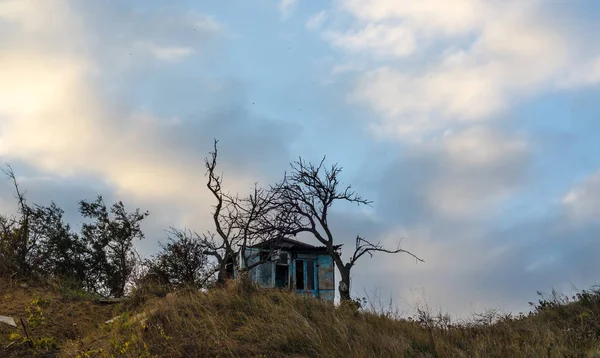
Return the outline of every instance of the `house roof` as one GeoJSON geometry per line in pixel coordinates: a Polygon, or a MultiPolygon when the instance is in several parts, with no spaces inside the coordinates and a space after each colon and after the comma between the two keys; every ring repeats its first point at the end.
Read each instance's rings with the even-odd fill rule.
{"type": "MultiPolygon", "coordinates": [[[[327,248],[324,246],[316,246],[303,242],[288,238],[281,238],[277,239],[271,240],[261,242],[249,247],[256,248],[262,248],[271,247],[283,249],[294,251],[311,251],[309,252],[321,251],[326,252],[327,248]]],[[[337,250],[342,245],[334,245],[334,250],[337,250]]]]}

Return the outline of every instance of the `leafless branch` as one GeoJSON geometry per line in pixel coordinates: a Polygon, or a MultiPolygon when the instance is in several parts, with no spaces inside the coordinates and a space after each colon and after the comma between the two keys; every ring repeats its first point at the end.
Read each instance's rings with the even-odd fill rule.
{"type": "Polygon", "coordinates": [[[18,201],[19,205],[19,209],[23,216],[29,212],[26,202],[25,192],[21,192],[20,188],[13,170],[9,164],[5,164],[5,168],[2,168],[2,171],[8,178],[12,183],[15,190],[15,197],[18,201]]]}
{"type": "Polygon", "coordinates": [[[393,250],[385,249],[380,242],[376,243],[372,243],[365,239],[357,235],[355,245],[355,250],[349,262],[349,263],[352,268],[358,259],[364,255],[368,253],[371,258],[373,256],[373,252],[380,252],[393,254],[400,253],[405,253],[411,256],[421,263],[425,261],[409,251],[400,248],[400,242],[397,248],[393,250]]]}
{"type": "Polygon", "coordinates": [[[15,191],[15,197],[18,201],[20,217],[18,220],[19,222],[19,237],[15,249],[18,262],[20,263],[21,269],[25,269],[26,258],[29,252],[34,248],[36,241],[34,240],[30,240],[30,217],[32,210],[27,204],[26,200],[25,193],[20,190],[19,184],[12,168],[9,164],[6,164],[5,168],[2,168],[2,172],[11,180],[15,191]]]}

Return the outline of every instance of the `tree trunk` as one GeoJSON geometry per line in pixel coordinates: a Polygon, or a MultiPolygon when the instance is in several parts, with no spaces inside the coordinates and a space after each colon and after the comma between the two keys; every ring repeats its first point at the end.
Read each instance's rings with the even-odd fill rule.
{"type": "Polygon", "coordinates": [[[338,291],[340,295],[340,302],[351,301],[350,290],[350,273],[352,266],[350,263],[344,264],[339,253],[334,251],[332,255],[335,264],[340,274],[340,282],[338,287],[338,291]]]}
{"type": "Polygon", "coordinates": [[[219,266],[219,270],[217,278],[217,285],[224,285],[226,281],[227,276],[226,272],[225,265],[221,263],[219,266]]]}
{"type": "Polygon", "coordinates": [[[350,267],[347,263],[346,265],[338,266],[338,269],[340,273],[340,282],[338,288],[339,293],[341,302],[347,301],[351,301],[350,290],[350,267]]]}
{"type": "Polygon", "coordinates": [[[228,280],[234,278],[234,272],[233,270],[235,262],[233,256],[226,254],[224,259],[218,259],[219,270],[217,278],[217,285],[223,285],[228,280]]]}

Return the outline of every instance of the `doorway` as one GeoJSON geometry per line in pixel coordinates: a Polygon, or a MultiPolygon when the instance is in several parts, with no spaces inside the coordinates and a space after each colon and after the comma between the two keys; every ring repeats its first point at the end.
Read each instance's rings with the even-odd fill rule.
{"type": "Polygon", "coordinates": [[[285,288],[289,286],[289,266],[287,265],[276,265],[275,272],[275,286],[281,288],[285,288]]]}

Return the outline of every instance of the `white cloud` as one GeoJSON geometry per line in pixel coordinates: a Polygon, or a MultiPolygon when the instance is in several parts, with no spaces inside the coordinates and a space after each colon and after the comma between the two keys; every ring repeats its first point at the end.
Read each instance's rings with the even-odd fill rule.
{"type": "Polygon", "coordinates": [[[441,142],[440,153],[442,166],[438,174],[428,185],[427,198],[431,207],[438,212],[448,218],[468,219],[474,217],[489,215],[490,210],[497,207],[498,202],[515,194],[524,186],[529,148],[527,142],[522,138],[499,133],[485,127],[473,127],[454,134],[450,134],[444,137],[441,142]]]}
{"type": "MultiPolygon", "coordinates": [[[[163,142],[166,133],[179,124],[162,120],[151,114],[125,108],[106,99],[96,79],[110,68],[99,68],[94,59],[77,50],[77,44],[85,43],[86,33],[78,18],[63,1],[55,1],[43,12],[37,2],[16,1],[0,4],[0,20],[10,21],[0,39],[4,46],[0,47],[0,156],[6,161],[22,161],[49,175],[63,177],[86,174],[91,175],[113,187],[117,194],[163,204],[163,209],[172,205],[185,208],[187,213],[196,215],[195,225],[208,215],[211,198],[199,183],[205,179],[201,156],[187,152],[184,147],[170,146],[163,142]],[[61,38],[60,42],[46,42],[46,37],[61,38]],[[9,41],[16,38],[20,41],[9,41]]],[[[246,188],[253,180],[241,173],[235,173],[227,183],[233,192],[246,188]]],[[[153,48],[155,55],[169,60],[185,55],[186,50],[167,48],[153,48]]],[[[227,168],[226,163],[221,163],[223,170],[231,173],[234,168],[227,168]]],[[[208,152],[211,143],[206,143],[208,152]]]]}
{"type": "Polygon", "coordinates": [[[358,32],[342,34],[334,32],[325,32],[324,36],[336,46],[353,52],[366,51],[372,51],[378,55],[390,55],[399,57],[403,57],[414,53],[417,47],[414,35],[410,30],[400,26],[390,26],[382,24],[368,24],[365,28],[358,32]]]}
{"type": "Polygon", "coordinates": [[[77,21],[76,17],[69,8],[67,2],[63,0],[57,0],[52,3],[46,2],[39,3],[31,0],[5,0],[0,5],[0,18],[10,23],[17,24],[21,27],[21,31],[28,34],[49,35],[47,34],[68,31],[75,31],[80,28],[81,24],[77,21]],[[50,18],[46,15],[59,11],[63,16],[68,17],[68,22],[64,22],[62,18],[50,18]]]}
{"type": "Polygon", "coordinates": [[[148,50],[156,59],[165,61],[170,62],[175,62],[180,60],[186,57],[191,55],[194,51],[191,47],[181,46],[160,46],[150,41],[144,41],[136,43],[136,47],[148,50]]]}
{"type": "Polygon", "coordinates": [[[329,29],[322,34],[332,45],[346,50],[347,54],[342,62],[351,62],[356,58],[370,58],[371,70],[359,76],[350,99],[364,103],[382,115],[382,119],[377,124],[385,132],[394,131],[397,136],[408,137],[432,131],[443,131],[450,125],[467,121],[484,121],[494,117],[526,98],[552,89],[594,84],[600,81],[599,49],[589,48],[574,40],[582,35],[542,10],[542,4],[538,2],[492,2],[480,0],[458,0],[447,2],[397,2],[382,0],[341,0],[337,10],[351,15],[354,21],[350,30],[329,29]]]}
{"type": "Polygon", "coordinates": [[[316,30],[320,28],[325,20],[327,19],[328,12],[325,10],[323,10],[311,16],[310,16],[305,25],[305,27],[309,30],[316,30]]]}
{"type": "Polygon", "coordinates": [[[578,222],[587,221],[600,222],[600,170],[599,172],[594,173],[568,191],[563,199],[563,203],[565,206],[570,217],[578,222]]]}
{"type": "Polygon", "coordinates": [[[503,135],[489,128],[479,126],[470,128],[461,132],[453,133],[447,133],[444,137],[443,143],[445,155],[452,160],[468,166],[484,166],[497,164],[508,158],[520,157],[527,149],[528,145],[526,141],[522,138],[503,135]]]}
{"type": "Polygon", "coordinates": [[[384,21],[401,19],[419,28],[427,27],[428,31],[450,35],[464,33],[479,25],[482,11],[487,10],[481,1],[473,0],[452,0],[441,3],[431,2],[392,2],[384,0],[344,0],[339,3],[342,8],[353,15],[362,22],[384,21]]]}
{"type": "Polygon", "coordinates": [[[600,82],[600,56],[597,58],[592,60],[587,63],[583,64],[579,66],[566,76],[559,84],[560,88],[570,89],[588,85],[592,85],[596,84],[600,82]]]}
{"type": "Polygon", "coordinates": [[[532,148],[524,137],[507,131],[501,131],[489,126],[473,126],[465,129],[455,130],[440,138],[418,142],[405,142],[402,148],[402,153],[385,171],[380,182],[374,182],[373,186],[384,188],[375,201],[382,213],[398,224],[410,224],[416,220],[424,220],[429,223],[442,220],[464,225],[500,215],[503,203],[520,193],[529,184],[532,155],[532,148]]]}
{"type": "Polygon", "coordinates": [[[278,9],[282,20],[286,20],[291,17],[295,10],[297,5],[297,0],[280,0],[280,1],[278,5],[278,9]]]}
{"type": "Polygon", "coordinates": [[[544,257],[537,260],[536,260],[527,266],[526,265],[525,271],[528,272],[535,272],[542,271],[549,268],[549,267],[556,266],[558,261],[556,257],[552,255],[547,256],[549,257],[544,257]]]}
{"type": "Polygon", "coordinates": [[[365,67],[360,64],[352,62],[349,63],[345,63],[339,64],[334,65],[331,71],[332,74],[341,74],[345,73],[358,71],[364,68],[365,67]]]}
{"type": "Polygon", "coordinates": [[[219,32],[223,30],[222,25],[213,17],[205,14],[199,13],[194,13],[194,19],[192,23],[193,28],[197,30],[202,30],[210,32],[219,32]]]}
{"type": "Polygon", "coordinates": [[[487,116],[502,108],[504,104],[499,97],[499,89],[494,86],[493,80],[485,70],[461,68],[447,71],[441,70],[436,73],[417,75],[405,74],[401,70],[390,67],[382,67],[360,75],[350,99],[366,103],[383,115],[379,124],[383,127],[383,131],[405,137],[417,135],[427,131],[441,129],[446,125],[457,122],[467,122],[480,121],[487,116]]]}

